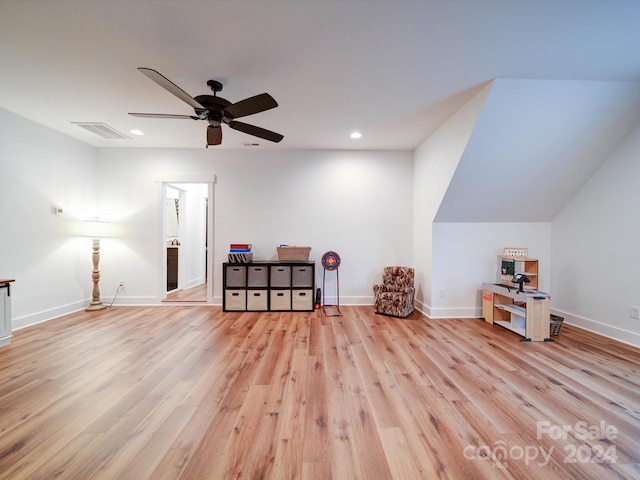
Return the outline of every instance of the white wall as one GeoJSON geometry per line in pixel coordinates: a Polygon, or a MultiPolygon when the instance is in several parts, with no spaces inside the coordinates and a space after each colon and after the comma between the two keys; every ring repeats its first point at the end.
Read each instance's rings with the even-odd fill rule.
{"type": "Polygon", "coordinates": [[[79,237],[81,221],[101,214],[94,203],[96,191],[96,150],[90,146],[0,108],[0,277],[16,279],[11,289],[14,328],[38,322],[83,307],[91,294],[91,239],[79,237]],[[63,215],[54,217],[50,211],[53,204],[64,209],[63,215]]]}
{"type": "Polygon", "coordinates": [[[414,203],[414,235],[413,244],[416,273],[416,307],[427,315],[431,315],[431,305],[433,301],[433,284],[432,273],[434,252],[432,242],[434,237],[433,222],[449,184],[489,93],[492,85],[490,82],[486,87],[423,142],[414,152],[414,173],[413,177],[414,203]]]}
{"type": "MultiPolygon", "coordinates": [[[[479,132],[473,129],[480,110],[472,108],[472,103],[481,108],[480,96],[486,93],[486,89],[449,120],[415,151],[414,190],[415,263],[420,269],[418,300],[422,311],[433,318],[479,316],[481,309],[479,285],[494,278],[497,254],[506,246],[529,247],[530,256],[540,260],[540,289],[550,292],[552,310],[565,317],[567,321],[629,343],[640,346],[640,320],[630,319],[630,306],[640,306],[640,249],[639,195],[640,164],[637,159],[640,148],[640,130],[638,126],[609,157],[612,142],[599,144],[595,160],[601,163],[609,156],[603,165],[551,223],[431,223],[447,188],[468,140],[472,143],[476,133],[491,139],[491,132],[479,132]],[[459,272],[465,272],[461,281],[459,272]]],[[[607,138],[615,144],[628,129],[624,122],[607,138]]],[[[597,122],[607,121],[606,128],[611,128],[610,116],[602,115],[597,122]]],[[[464,217],[463,205],[458,205],[458,217],[464,217]]],[[[477,218],[492,218],[491,215],[471,215],[477,218]]],[[[492,195],[484,188],[481,195],[492,195]]],[[[627,114],[637,111],[630,107],[627,114]]]]}
{"type": "Polygon", "coordinates": [[[640,151],[640,126],[637,126],[605,163],[554,220],[552,224],[552,279],[553,291],[552,304],[566,320],[592,330],[640,346],[640,320],[630,318],[629,311],[631,306],[640,306],[640,163],[638,159],[640,151]]]}
{"type": "MultiPolygon", "coordinates": [[[[91,240],[78,236],[81,220],[95,216],[117,222],[114,238],[102,240],[101,285],[103,300],[110,301],[120,279],[127,283],[118,304],[158,303],[162,239],[158,236],[159,206],[157,181],[193,175],[216,183],[210,203],[214,219],[213,249],[215,302],[221,303],[221,264],[225,261],[229,242],[253,242],[256,259],[276,259],[276,245],[283,243],[312,246],[311,259],[318,261],[325,250],[337,250],[341,256],[341,304],[371,303],[371,285],[379,280],[382,267],[393,264],[415,265],[419,307],[432,316],[477,316],[480,306],[479,285],[495,275],[495,257],[504,246],[526,246],[541,262],[541,288],[552,293],[552,307],[569,321],[640,346],[640,321],[629,319],[629,306],[639,306],[640,264],[639,177],[640,126],[633,132],[552,223],[433,223],[433,219],[488,92],[489,86],[420,146],[413,159],[411,152],[251,151],[93,148],[0,108],[0,277],[17,279],[12,289],[14,328],[38,322],[84,307],[91,295],[91,240]],[[63,216],[51,215],[52,204],[64,208],[63,216]]],[[[318,267],[317,283],[323,278],[318,267]]]]}
{"type": "Polygon", "coordinates": [[[551,285],[551,257],[550,253],[551,223],[433,223],[433,296],[430,307],[430,317],[435,318],[470,317],[476,318],[482,316],[481,288],[484,282],[495,282],[498,265],[496,260],[505,247],[528,247],[529,257],[539,259],[539,290],[549,292],[551,285]]]}
{"type": "Polygon", "coordinates": [[[550,285],[550,224],[545,222],[503,223],[478,223],[474,222],[456,223],[438,223],[434,222],[458,164],[474,134],[476,124],[490,95],[494,83],[489,84],[418,147],[415,153],[414,178],[414,256],[417,269],[417,304],[419,309],[432,318],[471,317],[481,317],[481,290],[483,282],[495,281],[497,266],[497,257],[505,247],[528,247],[530,258],[537,258],[540,262],[540,289],[549,291],[550,285]]]}
{"type": "Polygon", "coordinates": [[[412,264],[412,156],[410,152],[304,151],[188,149],[114,149],[99,150],[100,198],[103,206],[108,206],[121,225],[121,236],[113,240],[104,255],[103,282],[105,292],[115,291],[119,279],[126,280],[126,290],[117,303],[154,303],[158,301],[157,282],[161,260],[155,241],[158,215],[156,180],[195,174],[215,179],[214,198],[209,200],[214,219],[213,254],[214,263],[213,286],[215,303],[221,303],[222,263],[226,261],[230,243],[253,243],[254,260],[272,260],[277,258],[276,247],[280,244],[312,246],[311,259],[317,262],[317,284],[321,285],[322,275],[319,261],[324,251],[333,250],[341,254],[340,281],[340,303],[345,304],[372,303],[372,284],[380,280],[383,266],[394,264],[412,264]]]}
{"type": "MultiPolygon", "coordinates": [[[[159,304],[162,263],[161,211],[158,182],[192,177],[216,183],[210,203],[214,228],[212,249],[214,302],[221,303],[221,265],[227,259],[228,245],[233,242],[253,242],[255,259],[276,259],[276,246],[282,243],[312,246],[311,259],[317,262],[326,250],[335,250],[343,257],[340,272],[340,300],[342,304],[372,303],[372,284],[379,281],[384,265],[412,263],[412,156],[410,152],[304,151],[235,151],[208,149],[187,150],[108,148],[97,149],[0,109],[0,190],[4,198],[0,205],[0,277],[17,279],[12,290],[14,329],[86,307],[91,294],[91,241],[78,235],[82,219],[96,217],[113,222],[114,237],[101,240],[100,283],[103,302],[110,302],[121,279],[126,285],[116,304],[159,304]],[[64,215],[57,217],[50,214],[52,204],[64,208],[64,215]]],[[[322,269],[318,266],[317,283],[322,283],[322,269]]]]}

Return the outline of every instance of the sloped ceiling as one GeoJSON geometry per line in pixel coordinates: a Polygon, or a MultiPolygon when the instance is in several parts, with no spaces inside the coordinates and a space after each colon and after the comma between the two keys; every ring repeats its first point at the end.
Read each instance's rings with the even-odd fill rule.
{"type": "MultiPolygon", "coordinates": [[[[639,81],[638,44],[640,25],[640,2],[621,0],[401,0],[37,0],[0,0],[0,107],[99,147],[205,148],[205,121],[144,119],[128,116],[128,112],[192,114],[194,110],[135,70],[141,66],[155,68],[192,95],[207,93],[206,80],[217,79],[224,84],[223,97],[234,101],[267,91],[280,103],[280,107],[246,118],[247,122],[282,133],[286,137],[279,145],[263,141],[259,148],[412,150],[477,92],[479,87],[494,78],[639,81]],[[132,137],[126,140],[106,140],[77,126],[71,122],[102,122],[132,137]],[[353,129],[361,130],[363,137],[356,142],[348,137],[353,129]],[[136,138],[128,132],[136,127],[146,134],[136,138]]],[[[220,149],[242,149],[256,138],[227,129],[220,149]]]]}
{"type": "Polygon", "coordinates": [[[640,82],[616,82],[496,79],[435,218],[436,222],[548,222],[552,220],[604,162],[620,142],[640,121],[640,82]]]}

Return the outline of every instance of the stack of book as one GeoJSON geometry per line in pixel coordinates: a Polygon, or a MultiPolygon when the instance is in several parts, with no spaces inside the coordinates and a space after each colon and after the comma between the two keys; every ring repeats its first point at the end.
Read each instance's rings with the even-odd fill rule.
{"type": "Polygon", "coordinates": [[[252,256],[253,254],[251,250],[253,244],[237,243],[230,244],[229,257],[229,263],[250,263],[252,260],[252,256]]]}

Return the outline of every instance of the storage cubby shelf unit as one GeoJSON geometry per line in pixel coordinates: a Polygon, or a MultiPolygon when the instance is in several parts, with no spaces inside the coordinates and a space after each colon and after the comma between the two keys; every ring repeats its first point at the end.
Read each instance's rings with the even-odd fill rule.
{"type": "Polygon", "coordinates": [[[223,311],[314,311],[315,262],[278,262],[223,263],[223,311]]]}
{"type": "Polygon", "coordinates": [[[513,277],[518,274],[525,274],[531,283],[524,283],[524,289],[535,290],[539,288],[538,283],[539,263],[537,259],[518,257],[498,256],[498,268],[496,282],[511,287],[518,287],[517,283],[513,283],[513,277]]]}

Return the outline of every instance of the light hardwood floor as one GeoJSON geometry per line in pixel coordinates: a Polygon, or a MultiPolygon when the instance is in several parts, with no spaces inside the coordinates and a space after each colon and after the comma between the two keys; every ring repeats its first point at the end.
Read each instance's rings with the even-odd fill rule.
{"type": "Polygon", "coordinates": [[[113,307],[100,312],[80,312],[16,332],[11,346],[0,349],[0,479],[288,479],[595,479],[640,478],[640,350],[566,325],[553,343],[526,343],[500,327],[471,319],[431,320],[417,313],[404,320],[374,314],[371,307],[342,307],[344,316],[327,318],[318,313],[223,313],[218,306],[113,307]]]}
{"type": "Polygon", "coordinates": [[[163,300],[163,302],[207,302],[207,285],[206,283],[187,289],[178,289],[168,292],[166,299],[163,300]]]}

